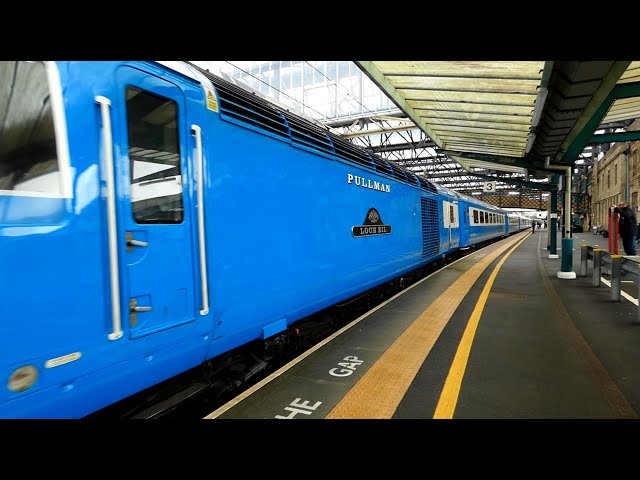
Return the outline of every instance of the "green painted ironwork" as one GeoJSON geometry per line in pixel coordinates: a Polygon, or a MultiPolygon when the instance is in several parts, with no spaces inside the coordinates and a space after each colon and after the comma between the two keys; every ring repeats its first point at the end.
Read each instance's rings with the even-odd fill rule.
{"type": "Polygon", "coordinates": [[[588,143],[592,144],[631,141],[640,140],[640,131],[631,131],[627,132],[623,132],[593,135],[588,143]]]}
{"type": "Polygon", "coordinates": [[[583,114],[563,143],[555,159],[555,163],[573,163],[584,149],[596,129],[610,108],[613,101],[619,98],[626,98],[640,95],[640,82],[636,82],[617,85],[615,84],[631,62],[615,62],[609,73],[602,83],[601,87],[584,110],[583,114]],[[566,148],[564,154],[562,148],[566,148]]]}
{"type": "Polygon", "coordinates": [[[562,249],[561,272],[572,272],[573,243],[573,239],[570,237],[566,237],[562,239],[562,249]]]}

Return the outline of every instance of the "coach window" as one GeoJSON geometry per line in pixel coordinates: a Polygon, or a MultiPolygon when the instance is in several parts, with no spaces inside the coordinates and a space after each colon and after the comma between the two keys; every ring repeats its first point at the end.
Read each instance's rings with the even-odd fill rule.
{"type": "Polygon", "coordinates": [[[64,195],[58,155],[51,97],[46,65],[42,62],[28,61],[0,61],[0,195],[27,195],[49,197],[58,197],[64,195]]]}
{"type": "Polygon", "coordinates": [[[151,93],[129,85],[126,90],[126,101],[130,165],[131,199],[134,219],[138,223],[145,224],[168,223],[182,223],[183,217],[182,178],[181,174],[177,106],[175,101],[151,93]]]}
{"type": "Polygon", "coordinates": [[[478,224],[479,223],[479,219],[478,210],[474,209],[473,210],[473,220],[474,224],[478,224]]]}

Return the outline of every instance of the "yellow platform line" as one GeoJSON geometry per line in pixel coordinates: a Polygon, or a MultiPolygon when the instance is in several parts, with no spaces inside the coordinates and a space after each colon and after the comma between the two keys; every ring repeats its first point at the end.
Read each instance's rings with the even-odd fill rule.
{"type": "Polygon", "coordinates": [[[524,241],[525,237],[516,244],[498,263],[494,269],[485,285],[468,322],[459,345],[446,380],[433,417],[435,419],[451,419],[453,417],[466,367],[477,328],[485,305],[498,272],[506,260],[515,249],[524,241]]]}
{"type": "Polygon", "coordinates": [[[325,418],[330,419],[386,419],[391,418],[401,400],[439,336],[458,306],[478,278],[491,263],[508,248],[527,237],[531,233],[526,233],[511,238],[480,260],[462,275],[451,285],[422,313],[372,366],[325,418]]]}

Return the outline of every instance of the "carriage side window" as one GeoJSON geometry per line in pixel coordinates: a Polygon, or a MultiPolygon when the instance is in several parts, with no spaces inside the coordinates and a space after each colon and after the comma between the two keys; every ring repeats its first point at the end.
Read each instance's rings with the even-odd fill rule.
{"type": "Polygon", "coordinates": [[[46,68],[43,62],[23,61],[0,61],[0,194],[31,194],[45,196],[58,196],[62,194],[54,125],[46,68]]]}
{"type": "Polygon", "coordinates": [[[478,224],[479,222],[479,214],[478,210],[474,209],[473,210],[473,220],[474,224],[478,224]]]}
{"type": "Polygon", "coordinates": [[[183,222],[183,197],[178,126],[178,109],[175,101],[151,93],[129,85],[126,90],[126,97],[131,189],[131,199],[134,219],[137,223],[146,224],[168,223],[173,224],[183,222]]]}

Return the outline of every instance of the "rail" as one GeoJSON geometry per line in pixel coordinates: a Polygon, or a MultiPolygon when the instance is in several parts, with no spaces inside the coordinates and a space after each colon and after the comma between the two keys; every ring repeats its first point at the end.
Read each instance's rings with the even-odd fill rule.
{"type": "MultiPolygon", "coordinates": [[[[588,264],[589,260],[593,260],[592,279],[592,285],[598,288],[601,284],[601,277],[603,273],[611,274],[611,300],[617,302],[621,300],[621,278],[623,274],[629,274],[633,275],[638,286],[638,299],[640,299],[640,264],[638,261],[614,254],[599,248],[595,248],[586,244],[581,244],[581,255],[580,268],[578,276],[586,277],[588,274],[588,264]]],[[[640,307],[638,310],[638,321],[640,321],[640,307]]]]}

